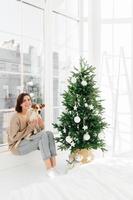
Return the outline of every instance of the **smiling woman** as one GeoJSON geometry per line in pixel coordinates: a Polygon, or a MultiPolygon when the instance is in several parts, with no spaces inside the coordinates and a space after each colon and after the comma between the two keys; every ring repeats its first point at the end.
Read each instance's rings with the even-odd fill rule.
{"type": "Polygon", "coordinates": [[[23,155],[31,152],[36,150],[40,150],[43,159],[48,173],[48,175],[53,176],[54,174],[53,170],[56,165],[56,160],[55,158],[56,154],[56,150],[53,133],[49,131],[44,131],[44,122],[41,116],[31,121],[30,118],[31,112],[30,114],[30,109],[32,104],[30,95],[27,93],[22,93],[18,96],[15,109],[16,111],[13,115],[10,122],[8,133],[8,142],[9,148],[12,153],[16,155],[23,155]],[[36,135],[34,132],[35,128],[37,130],[36,135]]]}

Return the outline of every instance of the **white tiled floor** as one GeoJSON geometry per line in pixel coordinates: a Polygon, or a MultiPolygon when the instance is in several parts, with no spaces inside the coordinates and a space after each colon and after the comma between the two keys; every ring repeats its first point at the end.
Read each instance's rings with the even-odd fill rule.
{"type": "MultiPolygon", "coordinates": [[[[12,190],[17,189],[21,187],[26,186],[32,183],[46,180],[47,182],[46,172],[43,161],[42,162],[41,156],[39,151],[36,151],[24,156],[15,156],[13,155],[9,152],[7,152],[0,154],[0,164],[1,162],[0,171],[0,199],[3,200],[7,200],[8,196],[11,191],[12,190]]],[[[68,159],[68,153],[66,152],[58,152],[57,161],[57,167],[61,173],[65,173],[66,162],[67,157],[68,159]]]]}

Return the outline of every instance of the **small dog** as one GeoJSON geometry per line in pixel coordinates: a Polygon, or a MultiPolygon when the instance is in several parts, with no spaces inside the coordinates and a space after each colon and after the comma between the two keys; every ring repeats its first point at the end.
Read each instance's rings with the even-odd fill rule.
{"type": "MultiPolygon", "coordinates": [[[[45,104],[32,104],[30,112],[30,121],[37,120],[35,119],[41,118],[41,114],[40,116],[41,113],[41,111],[45,106],[45,104]]],[[[37,128],[35,128],[33,132],[34,132],[35,135],[37,132],[37,128]]],[[[29,137],[28,138],[32,135],[32,133],[25,138],[29,137]]]]}
{"type": "MultiPolygon", "coordinates": [[[[45,104],[32,104],[30,111],[30,117],[29,121],[31,121],[35,120],[42,117],[41,116],[40,113],[41,115],[41,111],[45,106],[45,104]]],[[[31,133],[25,137],[25,139],[30,140],[30,136],[34,134],[37,134],[37,128],[35,128],[32,133],[31,133]]],[[[17,147],[21,141],[22,140],[20,140],[16,142],[15,147],[17,147]]]]}

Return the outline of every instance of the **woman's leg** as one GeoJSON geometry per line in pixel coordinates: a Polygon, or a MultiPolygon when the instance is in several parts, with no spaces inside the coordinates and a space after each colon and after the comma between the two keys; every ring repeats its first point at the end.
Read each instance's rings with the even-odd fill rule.
{"type": "Polygon", "coordinates": [[[43,159],[45,162],[46,168],[49,169],[55,167],[56,164],[55,159],[56,158],[52,157],[56,155],[55,149],[54,151],[54,155],[52,150],[51,152],[51,141],[49,137],[49,133],[48,135],[49,132],[45,132],[42,136],[41,140],[39,142],[39,148],[40,148],[43,159]]]}
{"type": "Polygon", "coordinates": [[[51,169],[53,167],[51,163],[51,159],[46,159],[48,160],[44,160],[45,165],[47,170],[51,169]]]}
{"type": "Polygon", "coordinates": [[[53,133],[50,131],[46,131],[47,136],[48,135],[49,140],[49,144],[51,155],[51,159],[50,157],[52,167],[55,167],[56,165],[56,160],[55,156],[58,155],[56,153],[56,149],[54,137],[53,133]]]}
{"type": "Polygon", "coordinates": [[[19,155],[23,155],[29,153],[38,149],[40,149],[42,156],[43,159],[46,167],[46,169],[50,169],[54,166],[52,166],[50,158],[51,158],[51,154],[49,150],[49,143],[47,134],[45,134],[42,130],[41,132],[37,134],[32,136],[30,139],[30,140],[25,139],[21,141],[21,142],[18,147],[18,153],[19,155]]]}
{"type": "Polygon", "coordinates": [[[55,157],[51,157],[50,159],[51,163],[51,166],[54,168],[56,165],[56,158],[55,157]]]}

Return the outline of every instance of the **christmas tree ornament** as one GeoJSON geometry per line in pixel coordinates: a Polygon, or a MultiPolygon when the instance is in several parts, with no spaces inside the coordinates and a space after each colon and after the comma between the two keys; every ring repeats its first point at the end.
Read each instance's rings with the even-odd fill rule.
{"type": "Polygon", "coordinates": [[[96,111],[95,114],[98,115],[99,113],[99,111],[96,111]]]}
{"type": "Polygon", "coordinates": [[[87,132],[86,135],[85,133],[83,137],[84,141],[88,141],[90,138],[90,136],[87,132]]]}
{"type": "Polygon", "coordinates": [[[100,139],[104,139],[105,137],[103,132],[102,132],[98,134],[98,136],[100,139]]]}
{"type": "Polygon", "coordinates": [[[77,117],[74,117],[74,121],[75,123],[79,123],[81,120],[79,116],[75,116],[77,117]]]}
{"type": "Polygon", "coordinates": [[[88,83],[84,80],[80,83],[84,86],[88,85],[86,84],[88,83]]]}
{"type": "Polygon", "coordinates": [[[75,145],[75,143],[73,142],[71,142],[71,146],[74,147],[75,145]]]}
{"type": "Polygon", "coordinates": [[[95,106],[91,105],[89,107],[92,111],[94,107],[95,106]]]}
{"type": "Polygon", "coordinates": [[[88,129],[88,126],[83,126],[83,129],[86,130],[88,129]]]}
{"type": "Polygon", "coordinates": [[[74,85],[76,83],[76,79],[77,78],[73,77],[72,76],[71,81],[74,85]]]}
{"type": "Polygon", "coordinates": [[[88,105],[89,104],[85,103],[85,107],[88,107],[88,105]]]}
{"type": "Polygon", "coordinates": [[[69,136],[66,137],[66,142],[70,144],[72,142],[72,138],[69,136]]]}
{"type": "Polygon", "coordinates": [[[74,109],[75,110],[77,110],[77,106],[75,104],[74,109]]]}

